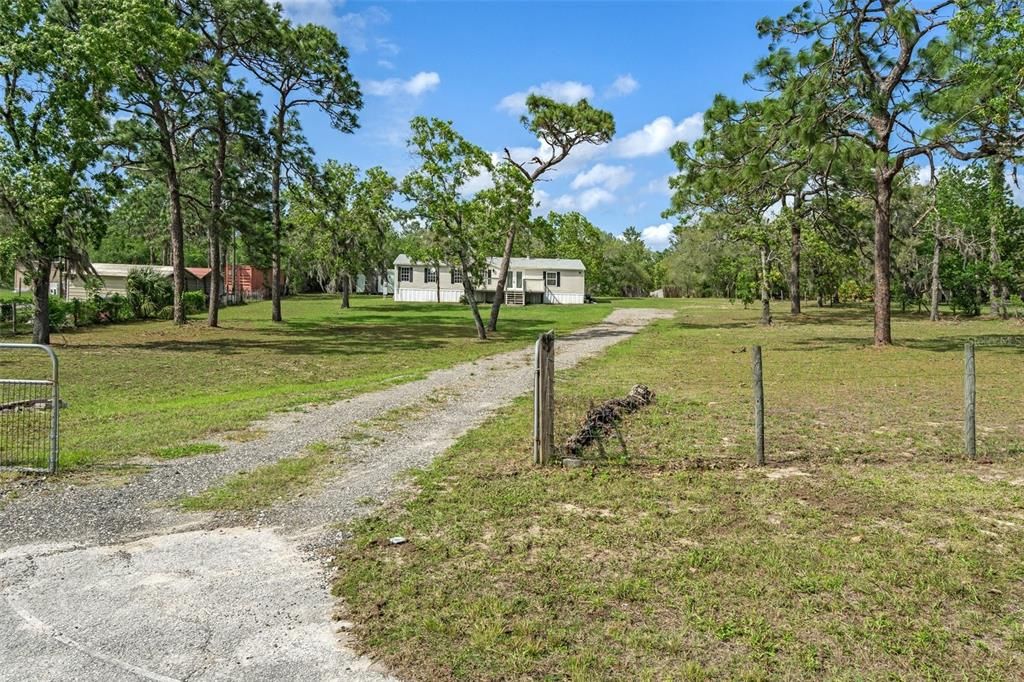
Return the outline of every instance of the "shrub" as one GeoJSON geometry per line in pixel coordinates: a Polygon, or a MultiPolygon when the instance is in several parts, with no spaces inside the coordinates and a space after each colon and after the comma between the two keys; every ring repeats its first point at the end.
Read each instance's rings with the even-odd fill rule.
{"type": "Polygon", "coordinates": [[[838,289],[838,295],[840,302],[859,302],[872,300],[873,296],[873,291],[870,285],[860,283],[853,279],[848,279],[841,283],[838,289]]]}
{"type": "Polygon", "coordinates": [[[118,293],[114,293],[107,297],[97,296],[91,300],[95,311],[95,321],[107,323],[120,322],[128,321],[134,319],[134,312],[126,297],[118,293]]]}
{"type": "Polygon", "coordinates": [[[73,299],[70,301],[72,318],[74,327],[79,327],[95,323],[97,319],[96,307],[92,299],[84,301],[79,299],[73,299]]]}
{"type": "Polygon", "coordinates": [[[72,327],[74,323],[72,302],[60,298],[55,296],[49,296],[49,325],[51,331],[58,331],[72,327]]]}
{"type": "Polygon", "coordinates": [[[190,291],[184,292],[182,300],[186,314],[197,314],[206,310],[207,304],[206,294],[201,291],[190,291]]]}
{"type": "Polygon", "coordinates": [[[174,316],[173,314],[174,312],[173,305],[166,305],[158,311],[156,317],[162,320],[172,320],[174,316]]]}
{"type": "Polygon", "coordinates": [[[135,317],[140,318],[151,318],[161,313],[163,308],[171,303],[173,296],[171,283],[168,279],[157,274],[149,268],[139,268],[129,272],[126,282],[127,299],[135,317]]]}

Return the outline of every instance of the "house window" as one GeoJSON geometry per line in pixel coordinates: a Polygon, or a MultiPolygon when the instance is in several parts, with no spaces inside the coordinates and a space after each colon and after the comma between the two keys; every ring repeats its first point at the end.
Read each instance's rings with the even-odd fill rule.
{"type": "Polygon", "coordinates": [[[412,282],[412,266],[398,266],[398,282],[412,282]]]}
{"type": "Polygon", "coordinates": [[[559,282],[559,272],[546,272],[545,277],[546,285],[551,286],[558,286],[559,282]]]}
{"type": "Polygon", "coordinates": [[[460,284],[463,282],[463,278],[461,270],[457,269],[451,269],[451,284],[460,284]]]}
{"type": "Polygon", "coordinates": [[[425,283],[436,283],[438,280],[438,272],[436,268],[431,267],[427,266],[424,270],[425,283]]]}

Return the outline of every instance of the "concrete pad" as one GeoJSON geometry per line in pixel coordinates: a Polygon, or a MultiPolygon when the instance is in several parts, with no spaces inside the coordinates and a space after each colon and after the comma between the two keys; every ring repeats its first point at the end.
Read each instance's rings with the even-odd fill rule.
{"type": "Polygon", "coordinates": [[[4,578],[0,608],[0,637],[4,652],[0,679],[39,680],[95,679],[204,680],[227,679],[268,680],[386,680],[391,678],[368,670],[370,663],[338,647],[331,614],[332,605],[320,564],[303,559],[294,544],[270,530],[234,528],[155,536],[122,545],[89,547],[22,546],[0,555],[4,578]]]}

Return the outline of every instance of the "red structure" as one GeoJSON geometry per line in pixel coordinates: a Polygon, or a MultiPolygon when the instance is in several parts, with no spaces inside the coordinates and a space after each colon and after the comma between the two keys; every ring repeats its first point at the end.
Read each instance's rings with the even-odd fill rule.
{"type": "Polygon", "coordinates": [[[272,277],[270,270],[262,270],[250,265],[226,265],[224,275],[224,291],[229,296],[236,295],[235,287],[237,281],[237,294],[244,298],[254,298],[261,299],[270,295],[270,285],[272,277]]]}

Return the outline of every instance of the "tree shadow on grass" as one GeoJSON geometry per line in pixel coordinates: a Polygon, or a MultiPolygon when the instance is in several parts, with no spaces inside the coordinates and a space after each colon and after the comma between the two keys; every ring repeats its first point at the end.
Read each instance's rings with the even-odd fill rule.
{"type": "MultiPolygon", "coordinates": [[[[962,351],[966,343],[973,342],[978,349],[986,348],[1024,352],[1024,334],[994,334],[961,334],[932,338],[901,338],[897,336],[892,346],[897,349],[902,348],[944,353],[962,351]]],[[[874,348],[870,335],[853,337],[847,336],[820,336],[806,339],[790,340],[779,350],[783,350],[788,346],[792,350],[811,351],[834,350],[840,347],[851,348],[874,348]]]]}
{"type": "MultiPolygon", "coordinates": [[[[192,353],[211,353],[228,356],[257,352],[298,356],[315,356],[339,354],[384,356],[395,353],[440,350],[451,346],[453,342],[474,342],[476,335],[472,324],[440,315],[429,315],[396,322],[393,316],[386,317],[388,323],[375,320],[378,316],[363,317],[359,320],[299,321],[255,328],[234,328],[224,325],[209,335],[189,338],[157,338],[116,343],[87,342],[70,344],[69,348],[80,350],[129,350],[192,353]]],[[[520,318],[506,323],[492,339],[496,343],[513,342],[526,344],[551,327],[551,321],[546,319],[520,318]]]]}

